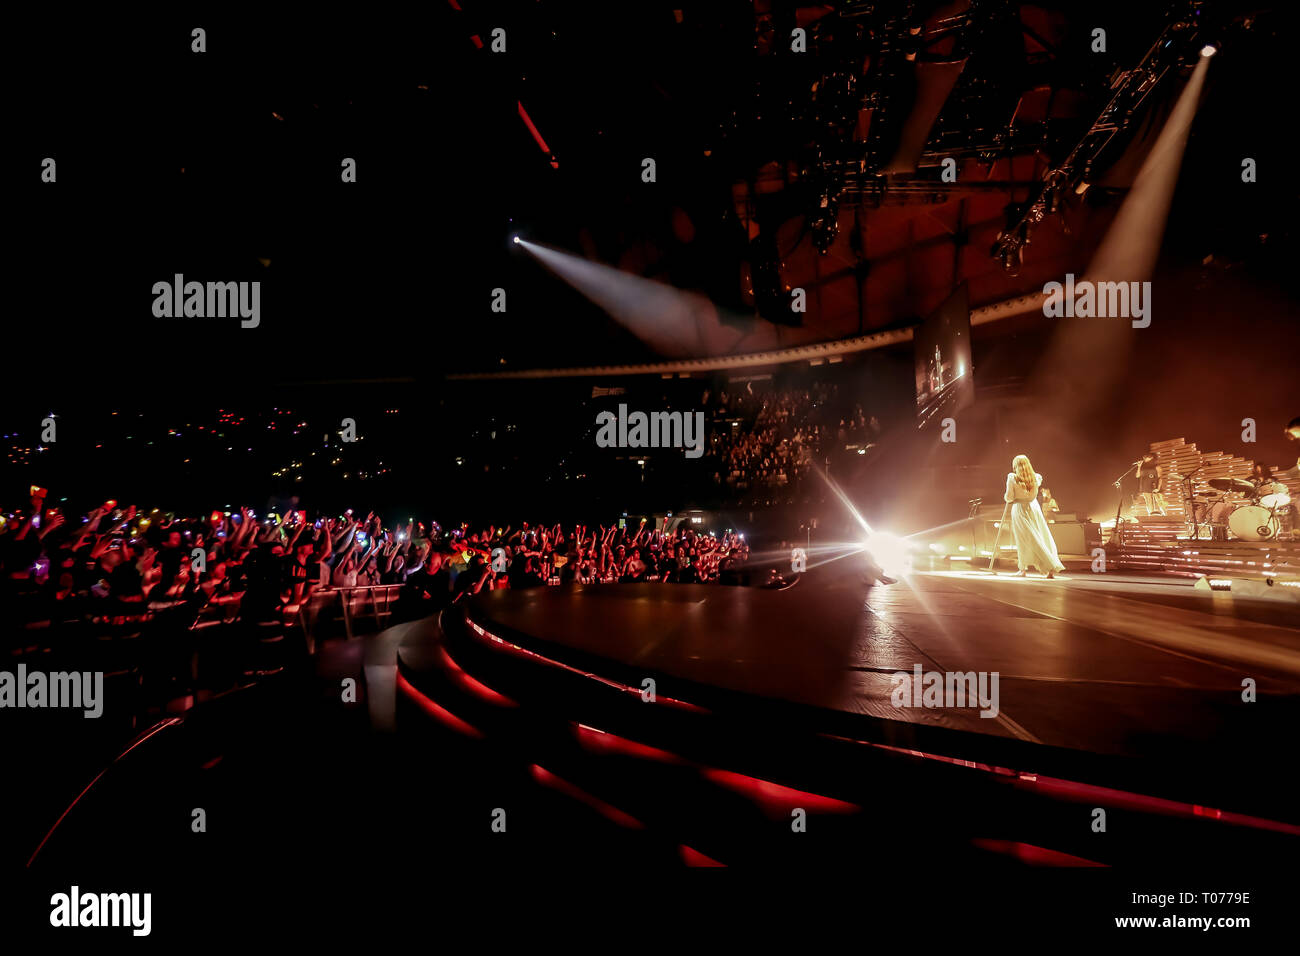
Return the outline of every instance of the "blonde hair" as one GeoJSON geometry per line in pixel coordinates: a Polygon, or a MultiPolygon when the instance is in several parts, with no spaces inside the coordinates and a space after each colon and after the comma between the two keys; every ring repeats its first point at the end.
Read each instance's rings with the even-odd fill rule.
{"type": "Polygon", "coordinates": [[[1017,455],[1012,461],[1012,472],[1017,482],[1030,493],[1036,494],[1038,488],[1037,477],[1029,458],[1025,455],[1017,455]]]}

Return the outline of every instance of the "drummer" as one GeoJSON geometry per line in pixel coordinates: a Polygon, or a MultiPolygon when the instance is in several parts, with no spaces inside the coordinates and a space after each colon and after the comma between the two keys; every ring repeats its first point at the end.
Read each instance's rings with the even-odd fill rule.
{"type": "Polygon", "coordinates": [[[1269,468],[1261,464],[1255,464],[1252,469],[1252,481],[1255,486],[1255,495],[1260,505],[1269,509],[1272,514],[1280,519],[1282,530],[1290,532],[1297,526],[1296,522],[1297,506],[1290,498],[1286,485],[1276,479],[1269,468]]]}
{"type": "Polygon", "coordinates": [[[1227,477],[1209,479],[1208,484],[1219,495],[1211,495],[1207,505],[1208,521],[1212,529],[1212,540],[1227,540],[1227,534],[1230,529],[1232,516],[1246,504],[1240,498],[1247,497],[1257,501],[1257,489],[1252,480],[1227,477]]]}
{"type": "Polygon", "coordinates": [[[1255,485],[1257,494],[1262,486],[1274,483],[1274,479],[1270,469],[1266,466],[1259,463],[1253,465],[1250,481],[1255,485]]]}

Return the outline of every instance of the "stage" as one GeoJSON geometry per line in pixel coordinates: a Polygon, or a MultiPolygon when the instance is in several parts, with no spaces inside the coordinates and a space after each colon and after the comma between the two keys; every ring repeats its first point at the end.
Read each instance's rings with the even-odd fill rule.
{"type": "MultiPolygon", "coordinates": [[[[1287,753],[1300,693],[1300,626],[1293,602],[1253,601],[1195,590],[1186,579],[1078,574],[1054,580],[973,573],[913,573],[895,585],[868,588],[852,559],[813,569],[787,590],[649,584],[486,593],[443,613],[440,627],[417,625],[399,647],[399,690],[456,735],[496,741],[538,766],[564,765],[563,779],[583,793],[600,792],[609,782],[572,751],[596,750],[694,768],[715,782],[727,773],[757,783],[759,791],[787,793],[789,807],[814,799],[856,808],[877,799],[881,771],[900,782],[918,761],[945,768],[932,783],[968,809],[994,799],[983,787],[1008,777],[1039,800],[1092,802],[1138,814],[1233,821],[1246,830],[1300,835],[1287,753]],[[894,706],[895,674],[997,672],[997,716],[982,717],[978,701],[963,707],[894,706]],[[1258,700],[1243,701],[1244,679],[1254,680],[1258,700]],[[1225,771],[1243,760],[1254,769],[1248,776],[1225,771]],[[899,754],[912,765],[893,766],[899,754]]],[[[631,790],[615,786],[599,803],[654,816],[638,782],[631,790]]],[[[1074,839],[1045,848],[1085,860],[1123,858],[1115,841],[1086,854],[1074,839]]],[[[944,801],[928,790],[923,802],[932,809],[944,801]]]]}
{"type": "Polygon", "coordinates": [[[829,566],[786,591],[698,586],[628,585],[481,594],[469,610],[469,619],[490,630],[589,665],[601,657],[633,683],[637,674],[851,714],[934,725],[1096,752],[1138,756],[1148,752],[1152,736],[1212,733],[1210,723],[1189,723],[1186,701],[1240,694],[1242,677],[1253,677],[1264,695],[1300,693],[1300,604],[1251,602],[1195,591],[1184,581],[1126,575],[1093,576],[1081,571],[1056,580],[974,572],[919,573],[893,586],[866,587],[859,574],[829,566]],[[992,720],[971,713],[932,713],[890,705],[891,675],[919,664],[927,671],[998,671],[1001,676],[1001,713],[992,720]],[[1078,710],[1104,707],[1107,720],[1072,723],[1053,715],[1062,708],[1078,710]],[[1185,702],[1166,716],[1150,705],[1176,700],[1185,702]]]}

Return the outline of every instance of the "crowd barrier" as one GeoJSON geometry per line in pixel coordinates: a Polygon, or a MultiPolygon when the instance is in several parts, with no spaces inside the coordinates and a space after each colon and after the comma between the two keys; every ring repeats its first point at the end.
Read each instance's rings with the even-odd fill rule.
{"type": "Polygon", "coordinates": [[[313,652],[317,641],[337,637],[351,639],[355,636],[373,634],[387,627],[402,587],[399,583],[322,589],[313,593],[309,602],[298,610],[298,620],[307,641],[309,652],[313,652]]]}

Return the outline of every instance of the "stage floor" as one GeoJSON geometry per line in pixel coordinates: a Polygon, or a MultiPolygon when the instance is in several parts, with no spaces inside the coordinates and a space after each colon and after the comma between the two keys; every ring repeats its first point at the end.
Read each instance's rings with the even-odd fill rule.
{"type": "Polygon", "coordinates": [[[1055,580],[964,572],[911,574],[895,585],[867,588],[853,559],[815,569],[786,591],[708,586],[628,585],[490,593],[476,597],[470,616],[529,637],[528,648],[611,660],[630,668],[747,695],[895,721],[907,721],[1107,755],[1135,757],[1161,756],[1199,744],[1259,743],[1283,734],[1279,713],[1294,713],[1300,693],[1300,603],[1285,600],[1249,601],[1225,593],[1194,591],[1188,581],[1135,576],[1077,574],[1055,580]],[[999,714],[993,719],[980,717],[978,707],[930,709],[892,706],[893,674],[919,666],[925,671],[999,673],[999,714]],[[1242,702],[1243,680],[1249,678],[1272,707],[1242,702]]]}

